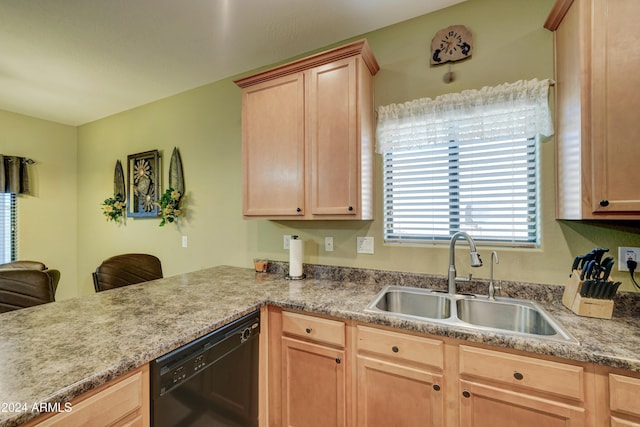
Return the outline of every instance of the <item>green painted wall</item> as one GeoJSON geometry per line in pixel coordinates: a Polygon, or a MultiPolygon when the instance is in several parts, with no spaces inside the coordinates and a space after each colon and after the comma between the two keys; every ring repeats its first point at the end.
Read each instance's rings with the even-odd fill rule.
{"type": "MultiPolygon", "coordinates": [[[[70,215],[77,220],[77,228],[69,226],[69,235],[77,236],[77,269],[78,295],[94,292],[90,274],[103,259],[119,253],[140,251],[158,255],[162,260],[166,276],[222,264],[250,267],[255,256],[287,261],[289,255],[282,248],[282,235],[298,233],[306,242],[305,262],[446,275],[448,260],[448,247],[399,247],[383,245],[381,197],[377,199],[375,221],[323,222],[243,220],[241,214],[241,108],[240,91],[229,78],[202,87],[82,126],[77,129],[77,211],[70,215]],[[101,201],[112,193],[114,164],[117,158],[126,164],[127,155],[154,149],[163,152],[163,185],[167,185],[168,161],[174,145],[180,149],[185,170],[187,216],[179,226],[169,225],[160,229],[158,219],[129,219],[121,226],[105,222],[100,210],[101,201]],[[356,235],[375,237],[375,255],[356,255],[356,235]],[[324,252],[324,236],[334,236],[335,252],[324,252]],[[188,248],[181,248],[182,235],[189,238],[188,248]]],[[[553,77],[553,34],[541,28],[554,0],[471,0],[453,7],[363,35],[369,42],[381,67],[376,79],[376,106],[523,79],[553,77]],[[471,60],[451,65],[457,79],[449,85],[441,79],[449,66],[431,68],[428,61],[430,41],[435,31],[452,24],[466,24],[474,34],[475,50],[471,60]]],[[[565,283],[573,257],[594,247],[640,246],[640,228],[637,223],[599,224],[580,222],[559,222],[554,219],[554,143],[553,139],[541,146],[542,245],[538,250],[498,248],[501,262],[495,269],[496,278],[502,279],[557,284],[565,283]]],[[[380,195],[381,182],[380,157],[375,156],[376,195],[380,195]]],[[[473,270],[476,277],[488,277],[489,267],[473,270]]],[[[466,274],[465,257],[459,256],[459,274],[466,274]]],[[[491,247],[482,247],[480,251],[488,262],[491,247]]],[[[630,280],[620,273],[625,289],[631,290],[630,280]]]]}
{"type": "Polygon", "coordinates": [[[47,266],[62,271],[56,298],[63,299],[78,295],[76,270],[77,261],[77,128],[0,110],[0,153],[31,158],[37,162],[30,167],[31,195],[20,195],[17,200],[18,218],[18,258],[44,262],[47,266]]]}

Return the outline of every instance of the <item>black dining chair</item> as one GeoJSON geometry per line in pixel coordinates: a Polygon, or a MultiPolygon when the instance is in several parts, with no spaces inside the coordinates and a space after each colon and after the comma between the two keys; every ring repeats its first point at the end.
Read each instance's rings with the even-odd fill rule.
{"type": "Polygon", "coordinates": [[[136,253],[119,255],[109,258],[101,263],[94,273],[92,273],[95,291],[99,292],[111,289],[161,278],[163,277],[161,262],[157,257],[147,254],[137,254],[136,253]]]}
{"type": "Polygon", "coordinates": [[[51,302],[55,300],[55,293],[52,277],[44,271],[33,269],[8,269],[4,270],[0,270],[0,313],[2,313],[51,302]]]}

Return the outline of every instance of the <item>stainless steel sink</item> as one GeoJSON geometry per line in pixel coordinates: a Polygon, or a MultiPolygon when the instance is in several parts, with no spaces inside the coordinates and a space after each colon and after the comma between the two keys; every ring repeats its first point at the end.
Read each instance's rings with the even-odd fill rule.
{"type": "Polygon", "coordinates": [[[390,288],[386,291],[379,294],[372,304],[372,308],[385,312],[400,313],[404,315],[435,319],[443,319],[451,317],[451,300],[442,294],[432,293],[428,293],[421,289],[399,288],[390,288]]]}
{"type": "Polygon", "coordinates": [[[541,339],[571,343],[578,343],[557,321],[539,305],[532,301],[498,297],[494,300],[489,300],[487,296],[475,295],[451,295],[445,292],[427,289],[397,286],[387,286],[379,292],[365,310],[367,312],[388,314],[396,317],[427,321],[454,326],[471,328],[477,330],[489,331],[536,337],[541,339]]]}
{"type": "Polygon", "coordinates": [[[549,336],[554,335],[558,333],[546,315],[545,317],[540,310],[530,304],[498,301],[471,299],[460,299],[456,301],[457,309],[457,315],[460,320],[477,326],[482,326],[495,329],[501,329],[530,334],[549,336]]]}

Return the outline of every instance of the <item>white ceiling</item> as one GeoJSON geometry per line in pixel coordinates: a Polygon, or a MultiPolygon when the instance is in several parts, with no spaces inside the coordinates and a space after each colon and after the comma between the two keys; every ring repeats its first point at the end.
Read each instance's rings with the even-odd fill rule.
{"type": "Polygon", "coordinates": [[[449,6],[466,0],[64,0],[0,0],[0,109],[71,125],[80,125],[224,78],[301,54],[349,38],[449,6]]]}

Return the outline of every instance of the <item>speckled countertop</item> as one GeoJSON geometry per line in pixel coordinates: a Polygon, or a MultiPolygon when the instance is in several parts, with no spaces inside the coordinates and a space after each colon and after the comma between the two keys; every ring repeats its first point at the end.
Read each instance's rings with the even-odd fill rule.
{"type": "Polygon", "coordinates": [[[268,303],[283,307],[445,336],[640,371],[640,322],[637,296],[621,297],[611,321],[576,316],[560,304],[562,287],[505,283],[506,295],[535,299],[561,323],[581,344],[568,344],[439,325],[434,323],[403,320],[363,312],[365,308],[384,285],[393,284],[445,289],[445,277],[306,265],[307,279],[300,281],[285,280],[282,263],[270,263],[270,273],[256,273],[250,269],[221,266],[73,299],[7,313],[0,314],[0,427],[16,426],[38,415],[30,411],[10,411],[8,404],[25,404],[30,408],[36,402],[66,402],[76,396],[197,338],[268,303]]]}

